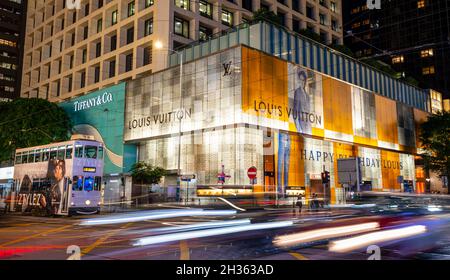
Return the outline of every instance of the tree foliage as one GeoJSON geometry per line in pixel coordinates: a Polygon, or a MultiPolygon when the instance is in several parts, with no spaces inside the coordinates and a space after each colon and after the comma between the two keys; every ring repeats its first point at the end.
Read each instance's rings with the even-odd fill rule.
{"type": "Polygon", "coordinates": [[[423,148],[428,152],[424,156],[425,164],[429,169],[434,171],[443,176],[449,177],[450,173],[450,111],[444,111],[430,116],[427,121],[421,124],[420,129],[420,141],[422,142],[423,148]]]}
{"type": "Polygon", "coordinates": [[[143,184],[158,184],[161,180],[162,177],[166,175],[166,173],[164,169],[160,167],[155,167],[148,163],[142,161],[135,163],[131,168],[131,174],[134,181],[143,184]]]}
{"type": "Polygon", "coordinates": [[[64,110],[55,104],[43,99],[33,98],[28,99],[17,99],[13,101],[0,103],[0,161],[11,160],[14,156],[15,149],[33,146],[49,144],[49,143],[68,140],[72,125],[68,116],[64,110]]]}
{"type": "Polygon", "coordinates": [[[253,13],[253,21],[256,21],[263,20],[279,25],[283,24],[282,23],[280,17],[279,17],[272,11],[267,10],[267,9],[262,8],[253,13]]]}

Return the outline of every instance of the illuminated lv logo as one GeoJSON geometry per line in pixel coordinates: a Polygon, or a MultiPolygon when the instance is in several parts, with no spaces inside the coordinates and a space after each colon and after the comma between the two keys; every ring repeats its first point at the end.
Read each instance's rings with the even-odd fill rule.
{"type": "Polygon", "coordinates": [[[232,62],[231,61],[227,63],[223,63],[224,73],[223,77],[224,76],[228,76],[232,74],[231,70],[231,66],[232,62]]]}
{"type": "Polygon", "coordinates": [[[367,8],[371,10],[376,9],[381,9],[381,0],[367,0],[367,8]]]}
{"type": "Polygon", "coordinates": [[[80,10],[81,8],[81,0],[66,0],[66,5],[69,10],[75,9],[80,10]]]}

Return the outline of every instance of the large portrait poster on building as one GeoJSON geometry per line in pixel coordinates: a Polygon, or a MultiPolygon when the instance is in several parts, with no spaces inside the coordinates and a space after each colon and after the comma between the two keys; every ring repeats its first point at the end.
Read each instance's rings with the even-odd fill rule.
{"type": "Polygon", "coordinates": [[[248,114],[244,117],[246,122],[267,127],[272,127],[289,131],[312,135],[323,128],[322,76],[315,73],[300,66],[294,65],[254,50],[243,48],[242,79],[242,107],[243,113],[248,114]]]}

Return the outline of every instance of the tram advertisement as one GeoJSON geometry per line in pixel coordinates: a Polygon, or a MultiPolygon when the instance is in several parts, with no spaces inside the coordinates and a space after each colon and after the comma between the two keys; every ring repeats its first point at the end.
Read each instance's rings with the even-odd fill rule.
{"type": "Polygon", "coordinates": [[[47,214],[60,214],[67,213],[69,196],[68,184],[66,176],[66,161],[62,159],[53,159],[46,162],[40,163],[35,170],[35,172],[31,169],[23,170],[25,174],[21,174],[20,187],[17,202],[17,207],[19,211],[26,212],[36,209],[47,211],[47,214]],[[41,169],[38,167],[44,167],[43,164],[48,164],[46,169],[41,169]]]}

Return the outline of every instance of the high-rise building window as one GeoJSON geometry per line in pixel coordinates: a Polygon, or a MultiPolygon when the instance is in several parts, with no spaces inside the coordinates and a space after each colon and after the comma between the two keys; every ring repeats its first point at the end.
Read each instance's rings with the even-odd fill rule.
{"type": "Polygon", "coordinates": [[[300,21],[300,20],[294,18],[292,21],[292,30],[296,32],[299,32],[301,30],[300,21]]]}
{"type": "Polygon", "coordinates": [[[69,76],[68,79],[68,92],[71,92],[72,90],[72,76],[69,76]]]}
{"type": "Polygon", "coordinates": [[[101,53],[101,42],[97,42],[96,45],[96,57],[100,57],[101,53]]]}
{"type": "Polygon", "coordinates": [[[417,1],[417,6],[420,10],[420,8],[424,8],[425,6],[425,0],[421,0],[417,1]]]}
{"type": "Polygon", "coordinates": [[[154,0],[145,0],[145,8],[147,8],[153,5],[154,4],[154,0]]]}
{"type": "Polygon", "coordinates": [[[306,13],[307,17],[311,19],[315,19],[314,15],[314,11],[313,7],[309,6],[306,6],[306,13]]]}
{"type": "Polygon", "coordinates": [[[292,0],[292,9],[298,12],[300,12],[300,0],[292,0]]]}
{"type": "Polygon", "coordinates": [[[100,76],[100,66],[96,66],[94,69],[94,82],[97,83],[99,82],[100,76]]]}
{"type": "Polygon", "coordinates": [[[333,31],[337,31],[337,21],[336,20],[332,20],[331,23],[331,27],[333,31]]]}
{"type": "Polygon", "coordinates": [[[233,13],[224,9],[222,11],[222,15],[221,20],[224,25],[231,26],[233,25],[233,13]]]}
{"type": "Polygon", "coordinates": [[[186,10],[190,10],[190,0],[175,0],[175,4],[176,6],[186,10]]]}
{"type": "Polygon", "coordinates": [[[201,15],[210,18],[212,18],[212,4],[204,0],[200,0],[199,5],[199,10],[201,15]]]}
{"type": "Polygon", "coordinates": [[[72,54],[69,59],[69,69],[72,69],[73,67],[74,57],[72,54]]]}
{"type": "MultiPolygon", "coordinates": [[[[242,3],[242,7],[247,10],[249,11],[253,11],[253,9],[252,0],[243,0],[242,3]]],[[[295,2],[295,0],[292,1],[295,2]]]]}
{"type": "Polygon", "coordinates": [[[88,37],[88,26],[85,26],[84,29],[83,34],[83,38],[85,41],[88,37]]]}
{"type": "Polygon", "coordinates": [[[127,72],[132,70],[133,66],[133,55],[132,53],[127,55],[126,54],[125,61],[126,59],[125,67],[125,71],[127,72]]]}
{"type": "Polygon", "coordinates": [[[84,88],[85,86],[86,76],[86,72],[81,72],[80,79],[80,88],[84,88]]]}
{"type": "Polygon", "coordinates": [[[422,69],[422,73],[423,75],[427,75],[434,74],[435,72],[435,67],[433,66],[429,66],[431,67],[425,67],[422,69]]]}
{"type": "Polygon", "coordinates": [[[403,63],[404,61],[404,56],[402,55],[398,56],[396,56],[392,58],[392,63],[395,64],[403,63]]]}
{"type": "Polygon", "coordinates": [[[151,19],[147,19],[144,23],[144,35],[147,36],[153,33],[153,18],[149,18],[151,19]]]}
{"type": "Polygon", "coordinates": [[[135,13],[135,3],[133,0],[132,2],[128,3],[128,17],[133,16],[135,13]]]}
{"type": "Polygon", "coordinates": [[[89,15],[89,11],[90,7],[88,2],[85,6],[85,16],[88,16],[89,15]]]}
{"type": "Polygon", "coordinates": [[[325,25],[325,15],[323,14],[319,14],[320,23],[321,25],[325,25]]]}
{"type": "Polygon", "coordinates": [[[175,17],[174,22],[174,33],[178,35],[185,36],[183,37],[189,38],[189,22],[185,20],[178,18],[175,17]]]}
{"type": "Polygon", "coordinates": [[[98,0],[98,8],[101,8],[103,5],[103,0],[98,0]]]}
{"type": "Polygon", "coordinates": [[[118,11],[116,10],[112,12],[111,24],[113,25],[117,24],[118,15],[118,11]]]}
{"type": "Polygon", "coordinates": [[[152,47],[150,46],[145,48],[144,47],[143,54],[143,65],[147,65],[152,63],[152,47]]]}
{"type": "Polygon", "coordinates": [[[82,52],[82,64],[86,63],[87,59],[87,49],[83,49],[82,52]]]}
{"type": "Polygon", "coordinates": [[[111,51],[112,51],[116,50],[117,44],[117,35],[113,35],[112,37],[111,35],[111,43],[110,41],[111,45],[110,43],[111,47],[111,51]]]}
{"type": "Polygon", "coordinates": [[[111,62],[110,60],[109,67],[109,76],[110,78],[115,76],[115,70],[116,62],[117,61],[113,60],[111,62]]]}
{"type": "Polygon", "coordinates": [[[199,30],[199,40],[204,41],[208,39],[212,34],[212,33],[211,29],[208,28],[200,25],[199,30]]]}
{"type": "Polygon", "coordinates": [[[58,74],[60,74],[62,70],[62,62],[60,59],[58,62],[58,74]]]}
{"type": "Polygon", "coordinates": [[[101,32],[102,30],[102,18],[101,18],[97,20],[97,33],[101,32]]]}
{"type": "Polygon", "coordinates": [[[421,57],[423,58],[428,57],[432,57],[434,54],[433,49],[428,49],[426,50],[422,50],[421,53],[421,57]]]}
{"type": "Polygon", "coordinates": [[[127,44],[132,43],[134,40],[134,27],[130,27],[132,28],[127,29],[127,44]]]}
{"type": "Polygon", "coordinates": [[[332,12],[336,12],[336,2],[332,1],[330,3],[330,9],[332,12]]]}
{"type": "Polygon", "coordinates": [[[60,80],[57,81],[56,90],[56,96],[60,96],[60,88],[61,88],[60,84],[60,80]]]}

